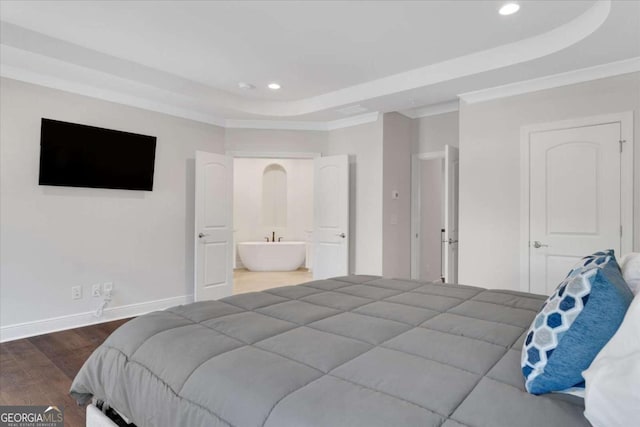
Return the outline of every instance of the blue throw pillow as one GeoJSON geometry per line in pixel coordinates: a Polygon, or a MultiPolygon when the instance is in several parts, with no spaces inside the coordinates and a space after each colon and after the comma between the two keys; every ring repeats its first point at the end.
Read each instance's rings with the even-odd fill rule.
{"type": "Polygon", "coordinates": [[[545,302],[528,331],[522,351],[521,365],[527,391],[533,394],[537,394],[585,387],[582,372],[587,369],[597,354],[615,333],[622,321],[633,296],[625,282],[612,249],[583,258],[579,264],[571,270],[555,291],[545,302]]]}

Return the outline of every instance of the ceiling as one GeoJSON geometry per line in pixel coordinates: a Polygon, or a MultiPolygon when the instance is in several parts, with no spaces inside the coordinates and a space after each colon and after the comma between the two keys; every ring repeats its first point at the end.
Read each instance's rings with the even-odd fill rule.
{"type": "Polygon", "coordinates": [[[302,2],[258,1],[227,2],[223,1],[1,1],[0,74],[6,76],[213,123],[248,120],[325,122],[373,111],[413,111],[421,107],[453,101],[462,93],[640,57],[640,1],[520,1],[521,11],[509,17],[496,13],[503,1],[306,1],[302,2]],[[283,87],[276,92],[265,88],[269,82],[279,82],[283,87]],[[256,89],[239,89],[238,82],[251,83],[256,89]]]}

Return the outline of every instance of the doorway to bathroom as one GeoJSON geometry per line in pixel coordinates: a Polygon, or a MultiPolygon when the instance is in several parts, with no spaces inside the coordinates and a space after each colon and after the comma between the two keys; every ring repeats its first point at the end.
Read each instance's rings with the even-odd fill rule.
{"type": "Polygon", "coordinates": [[[260,291],[275,287],[300,284],[312,280],[313,258],[314,166],[313,158],[319,156],[314,154],[291,154],[255,155],[234,153],[233,166],[234,173],[233,194],[234,281],[233,294],[260,291]]]}

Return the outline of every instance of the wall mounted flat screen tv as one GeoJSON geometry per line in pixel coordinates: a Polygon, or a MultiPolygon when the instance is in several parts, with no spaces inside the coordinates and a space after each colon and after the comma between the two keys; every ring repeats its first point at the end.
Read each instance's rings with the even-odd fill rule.
{"type": "Polygon", "coordinates": [[[152,191],[153,185],[156,137],[125,132],[77,124],[43,118],[41,125],[41,145],[39,185],[138,190],[152,191]]]}

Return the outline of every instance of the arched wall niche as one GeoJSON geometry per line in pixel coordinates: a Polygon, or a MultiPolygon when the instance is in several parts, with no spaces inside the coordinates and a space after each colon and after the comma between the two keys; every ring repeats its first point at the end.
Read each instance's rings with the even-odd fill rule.
{"type": "Polygon", "coordinates": [[[264,226],[277,227],[286,227],[287,223],[287,173],[285,169],[281,164],[273,163],[264,168],[262,179],[262,217],[264,226]]]}

